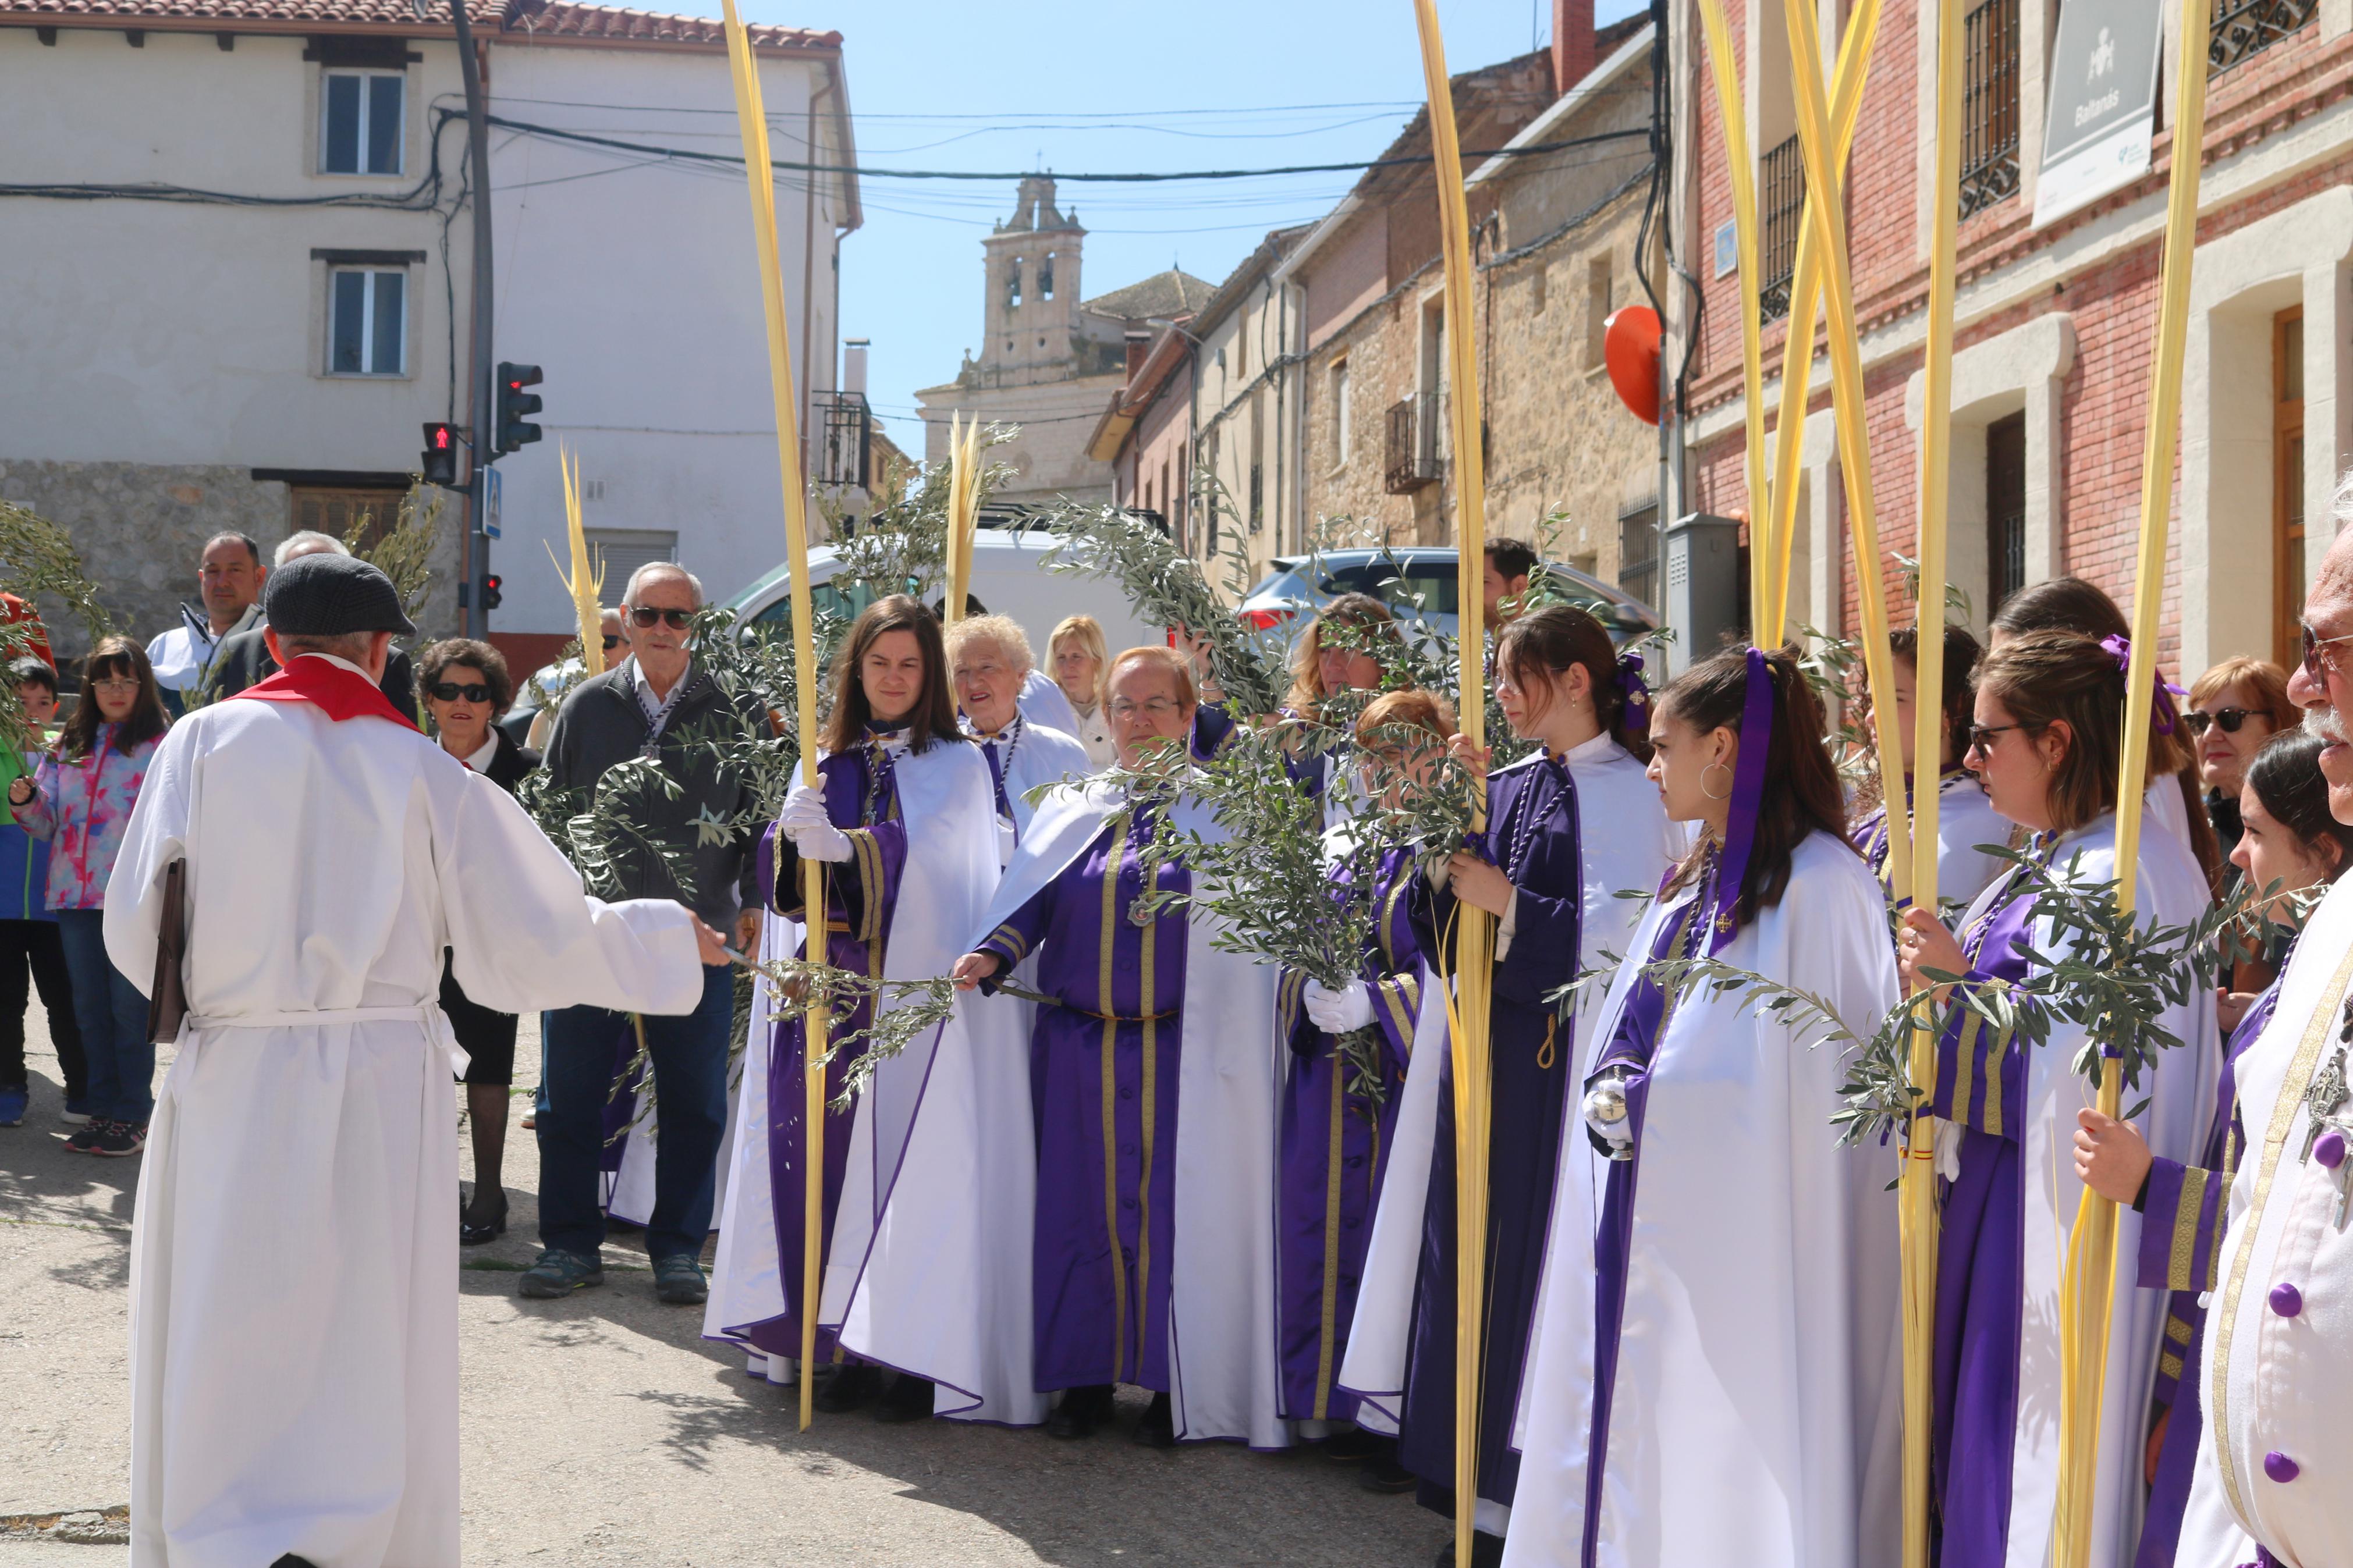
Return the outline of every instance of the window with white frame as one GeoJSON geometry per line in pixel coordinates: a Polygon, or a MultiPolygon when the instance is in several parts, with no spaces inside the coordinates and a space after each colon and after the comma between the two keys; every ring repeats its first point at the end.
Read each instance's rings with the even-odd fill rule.
{"type": "Polygon", "coordinates": [[[405,354],[407,298],[406,271],[366,268],[337,268],[329,272],[328,373],[340,375],[400,375],[406,374],[405,354]]]}
{"type": "Polygon", "coordinates": [[[319,171],[325,174],[397,174],[402,173],[406,77],[401,71],[340,69],[322,73],[319,171]]]}

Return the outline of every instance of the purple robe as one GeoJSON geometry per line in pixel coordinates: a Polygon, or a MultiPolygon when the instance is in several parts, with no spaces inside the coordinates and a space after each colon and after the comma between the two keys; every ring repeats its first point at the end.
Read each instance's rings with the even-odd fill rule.
{"type": "MultiPolygon", "coordinates": [[[[1140,852],[1151,837],[1153,815],[1139,807],[1115,813],[1082,854],[986,939],[978,950],[1001,956],[1008,973],[1036,952],[1036,989],[1056,1001],[1039,1006],[1031,1043],[1033,1110],[1038,1142],[1037,1201],[1033,1254],[1034,1378],[1039,1391],[1123,1383],[1167,1393],[1179,1053],[1188,923],[1183,905],[1164,907],[1140,928],[1129,916],[1145,888],[1140,852]]],[[[1180,893],[1190,886],[1183,868],[1172,859],[1157,868],[1155,888],[1180,893]]]]}
{"type": "MultiPolygon", "coordinates": [[[[2015,1111],[2024,1102],[2026,1066],[2023,1045],[2006,1035],[1997,1035],[1974,1013],[1957,1009],[1939,1038],[1933,1113],[1960,1127],[1959,1173],[1944,1189],[1939,1242],[1935,1329],[1932,1495],[1942,1521],[1942,1568],[1996,1568],[2005,1561],[2017,1417],[2024,1228],[2021,1155],[2015,1111]]],[[[2029,937],[2035,907],[2031,884],[2022,869],[2013,871],[2002,893],[1962,935],[1969,982],[2023,981],[2030,964],[2018,944],[2029,937]]]]}
{"type": "MultiPolygon", "coordinates": [[[[1352,1073],[1336,1056],[1336,1037],[1314,1026],[1301,1004],[1306,977],[1288,972],[1279,992],[1278,1032],[1293,1052],[1281,1112],[1281,1163],[1278,1179],[1279,1344],[1282,1363],[1282,1414],[1287,1419],[1354,1420],[1359,1399],[1335,1387],[1353,1315],[1419,1012],[1422,952],[1406,894],[1417,874],[1411,851],[1398,847],[1383,853],[1372,897],[1377,926],[1361,973],[1372,991],[1375,1026],[1380,1034],[1383,1099],[1377,1103],[1346,1086],[1352,1073]]],[[[1335,883],[1348,879],[1344,861],[1332,870],[1335,883]]]]}
{"type": "MultiPolygon", "coordinates": [[[[837,968],[879,977],[907,844],[890,763],[876,764],[880,748],[864,748],[821,761],[818,770],[829,820],[851,839],[852,858],[826,867],[826,962],[837,968]]],[[[771,1027],[769,1078],[769,1159],[785,1311],[745,1329],[749,1342],[771,1353],[797,1357],[800,1352],[800,1306],[805,1249],[806,1034],[803,1020],[796,1016],[771,1027]]],[[[757,870],[766,908],[791,920],[805,918],[801,861],[790,840],[772,823],[762,838],[757,870]]],[[[829,1252],[855,1112],[828,1109],[823,1127],[822,1246],[829,1252]]],[[[828,1103],[839,1098],[861,1046],[835,1053],[826,1070],[828,1103]]],[[[871,1006],[862,1004],[851,1016],[829,1019],[829,1034],[838,1037],[871,1024],[871,1006]]],[[[821,1328],[817,1338],[820,1360],[841,1359],[831,1332],[821,1328]]]]}
{"type": "Polygon", "coordinates": [[[2275,980],[2250,1005],[2230,1039],[2220,1078],[2214,1116],[2196,1168],[2162,1157],[2154,1158],[2138,1207],[2144,1215],[2137,1268],[2137,1285],[2171,1292],[2166,1329],[2168,1343],[2160,1353],[2152,1405],[2168,1411],[2134,1568],[2167,1568],[2173,1563],[2203,1425],[2200,1373],[2204,1313],[2198,1298],[2215,1286],[2217,1254],[2227,1219],[2227,1197],[2245,1140],[2234,1089],[2237,1058],[2260,1037],[2276,1008],[2280,987],[2275,980]]]}
{"type": "MultiPolygon", "coordinates": [[[[1478,1496],[1508,1506],[1515,1491],[1520,1459],[1510,1441],[1544,1259],[1565,1106],[1576,1058],[1572,1032],[1547,997],[1579,973],[1583,859],[1575,786],[1566,764],[1550,758],[1489,775],[1489,828],[1469,847],[1504,869],[1518,891],[1512,944],[1493,975],[1486,1321],[1481,1337],[1482,1377],[1478,1496]]],[[[1421,1479],[1420,1500],[1441,1512],[1453,1508],[1457,1262],[1453,1094],[1451,1059],[1441,1076],[1399,1435],[1399,1461],[1421,1479]]],[[[1419,941],[1434,954],[1451,921],[1455,900],[1416,878],[1411,897],[1419,941]]]]}

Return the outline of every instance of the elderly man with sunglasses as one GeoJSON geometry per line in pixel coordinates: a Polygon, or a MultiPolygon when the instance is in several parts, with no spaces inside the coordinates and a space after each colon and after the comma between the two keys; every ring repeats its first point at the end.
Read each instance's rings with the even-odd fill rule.
{"type": "MultiPolygon", "coordinates": [[[[2181,1375],[2200,1379],[2205,1422],[2175,1562],[2310,1567],[2353,1562],[2353,878],[2339,880],[2310,916],[2280,982],[2271,1023],[2230,1065],[2222,1093],[2236,1096],[2237,1168],[2209,1178],[2202,1205],[2179,1200],[2173,1287],[2210,1292],[2205,1326],[2181,1375]],[[2218,1245],[2208,1246],[2211,1224],[2191,1211],[2219,1209],[2228,1225],[2218,1245]]],[[[2306,604],[2303,658],[2287,688],[2307,730],[2327,741],[2320,761],[2335,817],[2353,824],[2353,506],[2340,490],[2335,541],[2315,572],[2306,604]]]]}
{"type": "MultiPolygon", "coordinates": [[[[576,808],[619,819],[613,868],[621,898],[676,898],[748,951],[758,942],[755,849],[761,827],[750,783],[724,752],[766,735],[765,726],[727,697],[692,656],[693,622],[703,603],[700,583],[680,564],[659,562],[638,568],[624,589],[621,620],[629,657],[572,690],[556,716],[543,761],[551,784],[574,795],[576,808]]],[[[681,1305],[702,1303],[708,1292],[699,1261],[713,1210],[716,1163],[727,1108],[726,1071],[733,1010],[733,978],[724,964],[706,968],[702,1003],[688,1016],[641,1018],[660,1114],[653,1203],[644,1234],[659,1300],[681,1305]]],[[[634,1047],[638,1028],[628,1014],[580,1005],[548,1015],[535,1130],[541,1154],[540,1229],[543,1255],[517,1281],[521,1296],[549,1300],[601,1283],[606,1216],[600,1202],[607,1103],[623,1042],[634,1047]]]]}

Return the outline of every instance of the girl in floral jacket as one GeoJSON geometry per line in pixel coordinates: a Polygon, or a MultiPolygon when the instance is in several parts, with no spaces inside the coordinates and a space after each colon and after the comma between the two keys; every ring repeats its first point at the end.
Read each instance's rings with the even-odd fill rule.
{"type": "Polygon", "coordinates": [[[91,1120],[68,1142],[69,1149],[114,1157],[139,1152],[153,1109],[153,1046],[147,1038],[146,997],[108,958],[102,927],[106,886],[145,774],[168,722],[149,660],[136,642],[111,636],[100,641],[86,659],[82,695],[53,755],[42,759],[36,776],[12,781],[7,795],[17,821],[33,836],[52,841],[46,903],[58,918],[86,1055],[91,1120]]]}

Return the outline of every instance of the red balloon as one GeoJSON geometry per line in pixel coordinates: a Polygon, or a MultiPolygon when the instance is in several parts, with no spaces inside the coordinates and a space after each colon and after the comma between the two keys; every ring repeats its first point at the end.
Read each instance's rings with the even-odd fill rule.
{"type": "Polygon", "coordinates": [[[1623,402],[1641,420],[1655,426],[1659,421],[1662,326],[1657,312],[1646,306],[1628,306],[1610,314],[1605,321],[1604,357],[1612,385],[1623,402]]]}

